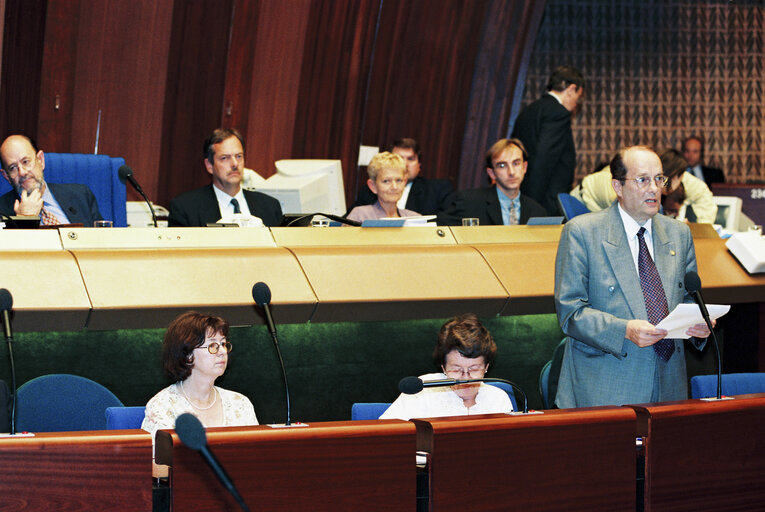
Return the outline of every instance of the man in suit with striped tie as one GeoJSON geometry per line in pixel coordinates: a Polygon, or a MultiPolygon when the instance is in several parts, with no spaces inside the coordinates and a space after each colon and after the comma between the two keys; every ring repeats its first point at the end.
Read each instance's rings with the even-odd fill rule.
{"type": "MultiPolygon", "coordinates": [[[[684,340],[666,339],[667,331],[655,325],[681,302],[693,302],[684,287],[684,275],[697,269],[693,241],[687,224],[658,214],[662,189],[666,183],[660,159],[653,150],[642,145],[619,150],[610,165],[617,200],[607,209],[575,217],[563,227],[556,258],[554,295],[559,322],[567,338],[556,401],[561,408],[627,404],[688,399],[684,340]]],[[[702,349],[710,332],[704,323],[692,326],[685,334],[699,339],[690,341],[696,349],[702,349]]]]}
{"type": "Polygon", "coordinates": [[[0,158],[2,162],[3,174],[14,189],[0,197],[0,213],[7,215],[35,216],[40,218],[42,225],[81,224],[92,227],[95,220],[102,220],[95,196],[85,184],[47,184],[44,178],[45,158],[43,151],[38,149],[32,139],[23,135],[10,135],[0,146],[0,158]]]}

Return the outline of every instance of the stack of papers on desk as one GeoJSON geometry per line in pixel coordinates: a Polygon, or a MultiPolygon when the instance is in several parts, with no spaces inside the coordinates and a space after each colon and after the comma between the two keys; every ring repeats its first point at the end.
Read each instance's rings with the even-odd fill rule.
{"type": "Polygon", "coordinates": [[[369,219],[362,221],[362,227],[391,227],[414,226],[423,226],[427,225],[429,221],[433,221],[436,219],[436,215],[425,215],[427,216],[403,217],[389,218],[373,219],[369,219]]]}

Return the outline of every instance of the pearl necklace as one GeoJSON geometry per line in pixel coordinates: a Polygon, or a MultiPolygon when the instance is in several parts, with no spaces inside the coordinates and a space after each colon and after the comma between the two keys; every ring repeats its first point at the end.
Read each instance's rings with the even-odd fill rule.
{"type": "Polygon", "coordinates": [[[183,380],[180,383],[181,390],[188,403],[193,407],[199,410],[208,410],[214,406],[217,400],[217,391],[213,387],[214,397],[212,402],[209,406],[205,407],[200,407],[194,404],[190,399],[186,393],[183,384],[183,380]]]}

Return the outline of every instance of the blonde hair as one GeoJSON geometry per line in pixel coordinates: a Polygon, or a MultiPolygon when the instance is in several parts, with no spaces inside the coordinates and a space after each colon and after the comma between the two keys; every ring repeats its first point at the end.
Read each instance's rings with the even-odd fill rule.
{"type": "Polygon", "coordinates": [[[386,151],[375,155],[371,160],[367,168],[368,178],[375,181],[377,176],[382,169],[387,169],[400,170],[406,178],[406,166],[403,158],[396,154],[386,151]]]}

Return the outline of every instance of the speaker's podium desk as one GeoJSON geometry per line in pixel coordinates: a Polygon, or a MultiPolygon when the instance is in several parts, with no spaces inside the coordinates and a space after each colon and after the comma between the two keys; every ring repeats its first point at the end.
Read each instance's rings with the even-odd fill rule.
{"type": "Polygon", "coordinates": [[[692,511],[765,510],[765,394],[737,396],[733,400],[713,401],[693,400],[629,406],[637,412],[638,435],[644,437],[645,455],[645,511],[692,511]]]}
{"type": "Polygon", "coordinates": [[[632,409],[616,407],[545,411],[541,414],[517,415],[485,415],[411,420],[417,425],[418,450],[429,452],[428,469],[430,480],[430,510],[439,512],[471,510],[492,511],[526,510],[541,511],[579,510],[586,511],[634,511],[636,507],[636,459],[635,414],[632,409]]]}
{"type": "MultiPolygon", "coordinates": [[[[288,511],[335,511],[339,510],[394,511],[413,510],[416,500],[415,427],[412,423],[395,420],[313,423],[306,427],[274,428],[267,426],[215,428],[207,429],[208,445],[225,468],[245,501],[251,510],[288,511]]],[[[156,448],[157,463],[170,465],[170,479],[173,510],[215,511],[239,509],[237,503],[218,482],[199,454],[182,445],[174,430],[164,430],[157,433],[156,448]]]]}

